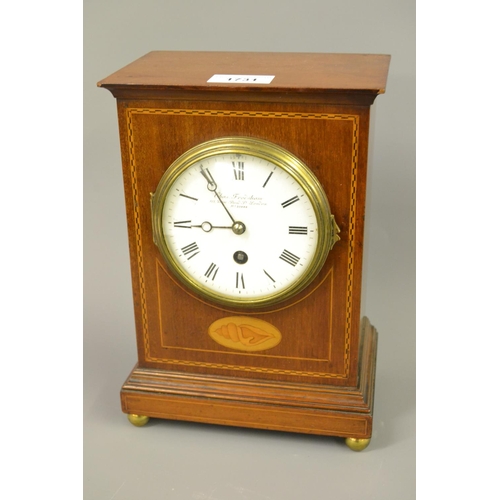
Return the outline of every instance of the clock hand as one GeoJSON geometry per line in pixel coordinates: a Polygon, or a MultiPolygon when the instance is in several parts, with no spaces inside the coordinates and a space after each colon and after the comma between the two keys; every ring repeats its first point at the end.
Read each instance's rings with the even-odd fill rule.
{"type": "Polygon", "coordinates": [[[217,191],[217,185],[210,172],[207,168],[201,167],[200,171],[201,173],[207,181],[207,189],[210,191],[214,192],[214,193],[227,213],[234,224],[235,220],[230,213],[221,198],[217,191]]]}
{"type": "Polygon", "coordinates": [[[229,216],[233,223],[233,224],[236,223],[236,222],[232,215],[231,215],[219,194],[215,191],[214,192],[215,194],[219,200],[221,204],[229,216]]]}
{"type": "Polygon", "coordinates": [[[232,227],[231,227],[234,233],[239,235],[244,233],[246,229],[245,224],[240,221],[236,221],[227,208],[221,197],[217,191],[217,185],[211,174],[207,168],[205,169],[201,166],[200,171],[207,181],[207,189],[215,194],[218,199],[233,223],[232,227]]]}
{"type": "Polygon", "coordinates": [[[213,229],[231,229],[234,233],[239,235],[244,233],[246,230],[246,226],[241,222],[237,221],[231,226],[213,226],[210,222],[206,221],[199,225],[192,225],[188,227],[195,228],[201,228],[204,232],[209,232],[213,229]]]}
{"type": "Polygon", "coordinates": [[[211,222],[206,221],[199,225],[191,225],[192,228],[200,228],[204,230],[202,231],[209,232],[214,228],[219,229],[232,229],[233,226],[215,226],[210,223],[211,222]]]}
{"type": "Polygon", "coordinates": [[[239,235],[243,234],[246,230],[246,227],[244,223],[240,221],[235,221],[235,220],[231,215],[227,208],[220,197],[216,191],[215,193],[223,207],[224,208],[234,224],[230,227],[235,234],[239,235]]]}
{"type": "Polygon", "coordinates": [[[207,181],[207,187],[210,191],[214,191],[217,189],[217,185],[208,169],[204,169],[202,166],[200,169],[201,174],[204,176],[207,181]]]}

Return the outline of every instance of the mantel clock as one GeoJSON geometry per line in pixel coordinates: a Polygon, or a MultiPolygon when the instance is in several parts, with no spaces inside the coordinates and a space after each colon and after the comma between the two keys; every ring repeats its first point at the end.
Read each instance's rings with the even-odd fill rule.
{"type": "Polygon", "coordinates": [[[383,55],[284,53],[192,52],[151,52],[97,84],[110,90],[117,100],[127,214],[139,361],[121,389],[122,408],[134,425],[144,425],[150,417],[345,437],[350,448],[360,450],[367,446],[371,438],[377,333],[361,310],[361,283],[370,108],[376,96],[385,90],[390,57],[383,55]]]}

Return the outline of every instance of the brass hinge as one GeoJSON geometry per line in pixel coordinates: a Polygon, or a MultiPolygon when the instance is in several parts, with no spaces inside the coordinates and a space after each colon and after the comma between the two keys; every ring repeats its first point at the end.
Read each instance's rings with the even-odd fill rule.
{"type": "Polygon", "coordinates": [[[335,220],[335,218],[333,214],[331,214],[332,235],[331,244],[330,249],[332,249],[336,242],[340,240],[339,232],[340,234],[340,229],[335,220]]]}

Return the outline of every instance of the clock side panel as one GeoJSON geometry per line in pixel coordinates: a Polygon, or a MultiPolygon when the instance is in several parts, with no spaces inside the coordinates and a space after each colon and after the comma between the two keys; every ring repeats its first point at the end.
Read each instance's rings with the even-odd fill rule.
{"type": "Polygon", "coordinates": [[[360,315],[360,294],[369,108],[363,107],[350,108],[319,105],[307,106],[248,103],[145,102],[119,101],[119,117],[130,248],[139,361],[140,366],[181,372],[306,383],[354,386],[357,380],[360,315]],[[324,187],[331,209],[341,230],[341,240],[335,245],[318,277],[300,294],[271,308],[257,309],[232,309],[208,302],[183,286],[172,273],[153,241],[150,202],[150,196],[156,189],[161,177],[171,163],[187,150],[205,141],[226,136],[246,136],[264,139],[284,147],[306,163],[324,187]],[[261,348],[250,350],[244,341],[249,332],[261,342],[261,348]]]}
{"type": "Polygon", "coordinates": [[[147,208],[137,205],[138,195],[136,183],[137,174],[134,161],[130,154],[130,136],[125,109],[121,103],[117,101],[119,131],[123,178],[126,210],[130,263],[132,285],[135,327],[138,356],[139,362],[145,358],[145,346],[144,339],[148,337],[148,333],[145,329],[147,322],[147,316],[144,280],[144,264],[145,256],[142,249],[141,236],[143,231],[140,214],[147,208]]]}

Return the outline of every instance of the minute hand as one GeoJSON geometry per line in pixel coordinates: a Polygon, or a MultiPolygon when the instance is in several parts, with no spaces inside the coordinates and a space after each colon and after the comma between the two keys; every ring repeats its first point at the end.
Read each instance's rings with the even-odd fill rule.
{"type": "Polygon", "coordinates": [[[236,222],[232,215],[231,214],[228,210],[226,206],[222,200],[222,199],[218,193],[216,192],[218,191],[214,191],[215,194],[219,200],[221,204],[231,219],[234,225],[235,221],[236,222]]]}
{"type": "Polygon", "coordinates": [[[210,191],[214,192],[214,193],[229,216],[233,223],[233,225],[236,221],[228,210],[226,206],[217,192],[217,185],[210,172],[208,169],[201,168],[201,173],[207,181],[207,189],[210,191]]]}
{"type": "Polygon", "coordinates": [[[240,235],[246,232],[246,227],[244,223],[240,221],[235,221],[235,220],[230,213],[219,195],[216,191],[214,191],[221,204],[231,219],[233,223],[231,228],[234,234],[240,235]]]}

